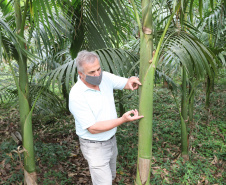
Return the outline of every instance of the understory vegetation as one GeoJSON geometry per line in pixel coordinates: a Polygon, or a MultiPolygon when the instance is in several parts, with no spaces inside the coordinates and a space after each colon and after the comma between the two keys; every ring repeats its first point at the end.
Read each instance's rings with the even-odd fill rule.
{"type": "MultiPolygon", "coordinates": [[[[151,184],[212,184],[219,185],[223,184],[226,176],[225,171],[225,155],[226,149],[225,145],[226,101],[226,75],[224,71],[215,80],[214,92],[211,93],[211,102],[210,109],[205,109],[205,86],[202,84],[199,85],[195,94],[194,122],[188,125],[189,141],[189,161],[185,161],[180,156],[181,135],[180,132],[180,117],[178,108],[175,103],[171,91],[163,87],[161,83],[156,84],[154,92],[154,111],[153,134],[153,148],[151,172],[151,184]]],[[[91,184],[91,180],[88,166],[81,153],[79,146],[78,138],[75,132],[74,120],[72,116],[62,112],[53,116],[41,116],[34,113],[33,118],[34,141],[35,151],[35,158],[37,169],[38,179],[37,183],[45,185],[56,184],[74,184],[78,185],[82,184],[86,185],[91,184]]],[[[1,179],[0,184],[23,184],[23,148],[12,139],[11,134],[19,130],[19,113],[17,107],[8,107],[2,104],[0,107],[0,135],[1,139],[0,148],[0,175],[1,179]]],[[[138,122],[124,124],[118,127],[117,136],[119,155],[118,154],[116,184],[123,185],[133,184],[136,175],[136,171],[138,134],[138,122]]],[[[116,102],[123,102],[124,109],[138,108],[138,96],[136,92],[122,100],[118,100],[116,96],[116,102]]],[[[180,101],[180,93],[178,93],[175,98],[180,101]]]]}

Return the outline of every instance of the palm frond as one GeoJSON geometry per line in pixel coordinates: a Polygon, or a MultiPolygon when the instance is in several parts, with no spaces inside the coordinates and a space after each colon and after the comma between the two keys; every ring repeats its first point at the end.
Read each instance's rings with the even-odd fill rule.
{"type": "Polygon", "coordinates": [[[1,12],[2,12],[4,16],[5,16],[11,12],[12,12],[13,8],[13,7],[10,1],[8,3],[8,0],[2,0],[0,3],[1,12]]]}
{"type": "Polygon", "coordinates": [[[52,18],[52,20],[56,20],[54,18],[59,16],[59,12],[61,9],[63,10],[62,2],[58,1],[52,1],[54,0],[49,1],[45,0],[34,0],[30,2],[31,4],[30,3],[31,18],[33,19],[36,26],[39,27],[40,21],[41,23],[45,23],[49,26],[50,26],[49,19],[50,16],[52,18]]]}
{"type": "Polygon", "coordinates": [[[16,99],[17,93],[15,83],[13,83],[14,81],[12,75],[4,72],[0,72],[0,85],[1,83],[0,90],[0,103],[3,104],[8,104],[12,102],[16,99]]]}
{"type": "Polygon", "coordinates": [[[30,88],[30,92],[32,96],[31,99],[32,103],[31,104],[32,106],[35,100],[41,89],[42,90],[41,94],[37,101],[35,105],[34,112],[35,113],[41,115],[49,115],[56,114],[60,112],[65,111],[65,107],[62,102],[63,102],[56,94],[43,86],[38,84],[31,84],[30,88]]]}
{"type": "Polygon", "coordinates": [[[99,55],[100,59],[102,65],[104,70],[107,71],[111,72],[114,74],[121,76],[128,77],[132,75],[138,74],[138,73],[137,69],[134,69],[134,71],[129,71],[138,60],[138,56],[128,51],[120,49],[101,49],[99,50],[94,51],[99,55]]]}
{"type": "Polygon", "coordinates": [[[219,5],[215,7],[212,11],[206,13],[205,17],[204,17],[203,21],[200,22],[198,26],[198,29],[202,32],[204,31],[210,34],[215,35],[219,34],[219,30],[223,30],[221,29],[225,28],[225,18],[226,20],[224,13],[223,9],[224,9],[220,3],[219,5]]]}
{"type": "Polygon", "coordinates": [[[166,40],[162,49],[162,55],[160,58],[160,62],[162,67],[167,65],[169,69],[170,68],[175,68],[175,66],[182,65],[184,66],[189,76],[194,76],[194,74],[197,79],[203,78],[207,73],[210,77],[212,76],[211,69],[216,73],[216,67],[214,61],[215,60],[217,60],[215,55],[198,40],[198,39],[191,35],[181,31],[182,32],[176,32],[172,34],[169,34],[168,38],[166,40]]]}
{"type": "MultiPolygon", "coordinates": [[[[104,49],[94,50],[99,55],[100,59],[101,66],[104,71],[106,71],[122,76],[127,77],[138,74],[138,66],[132,70],[131,70],[133,66],[138,60],[138,56],[125,50],[119,49],[111,49],[108,48],[104,49]]],[[[60,66],[46,74],[40,79],[44,82],[45,80],[46,86],[50,86],[51,83],[52,85],[52,89],[56,88],[55,87],[55,83],[59,84],[58,85],[59,90],[62,90],[61,89],[63,82],[66,86],[67,91],[69,91],[70,86],[74,84],[77,80],[76,61],[72,60],[70,56],[67,56],[67,57],[64,64],[60,66]]]]}
{"type": "Polygon", "coordinates": [[[162,71],[161,71],[158,69],[156,69],[155,74],[155,82],[160,80],[163,79],[167,82],[168,88],[172,89],[170,90],[175,90],[175,91],[179,88],[181,87],[179,86],[178,86],[176,82],[168,75],[162,71]]]}
{"type": "Polygon", "coordinates": [[[119,47],[119,44],[123,42],[126,37],[131,34],[131,25],[129,25],[131,19],[128,15],[127,10],[127,6],[125,2],[121,0],[117,1],[103,0],[105,1],[99,1],[93,0],[95,1],[83,1],[81,4],[77,3],[77,7],[74,7],[75,21],[74,26],[73,39],[70,51],[72,54],[72,58],[75,58],[78,52],[83,49],[89,50],[93,50],[105,48],[119,47]]]}
{"type": "Polygon", "coordinates": [[[2,47],[4,47],[4,49],[10,57],[10,55],[14,55],[14,57],[21,58],[22,58],[22,50],[18,41],[18,37],[16,35],[9,26],[4,20],[0,18],[0,27],[1,25],[0,33],[1,31],[0,38],[1,36],[0,41],[1,39],[0,53],[2,53],[2,47]],[[6,36],[3,36],[4,35],[6,36]]]}
{"type": "MultiPolygon", "coordinates": [[[[64,106],[62,102],[63,102],[57,95],[42,85],[31,83],[30,86],[31,102],[31,106],[32,106],[36,98],[40,92],[41,89],[41,94],[37,101],[35,105],[34,112],[35,114],[42,115],[49,115],[58,113],[65,110],[64,106]]],[[[14,107],[18,105],[18,92],[14,83],[11,82],[13,82],[12,78],[13,79],[11,74],[4,73],[0,73],[0,81],[1,85],[0,92],[0,103],[5,105],[7,106],[14,107]]]]}

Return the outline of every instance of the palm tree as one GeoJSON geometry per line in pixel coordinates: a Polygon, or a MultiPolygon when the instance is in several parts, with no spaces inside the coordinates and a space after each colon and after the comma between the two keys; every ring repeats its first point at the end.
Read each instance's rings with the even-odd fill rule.
{"type": "MultiPolygon", "coordinates": [[[[225,2],[221,1],[215,1],[212,5],[209,1],[205,2],[205,9],[203,9],[204,13],[203,20],[198,24],[198,28],[200,31],[199,38],[202,39],[205,44],[217,57],[219,61],[217,65],[218,69],[222,68],[225,60],[224,57],[226,51],[225,46],[225,39],[224,35],[225,29],[225,22],[226,18],[225,15],[226,11],[225,6],[225,2]]],[[[206,103],[205,105],[207,109],[210,108],[210,94],[214,89],[214,79],[211,79],[208,75],[206,78],[206,103]]],[[[213,75],[216,76],[216,75],[213,71],[213,75]]]]}
{"type": "MultiPolygon", "coordinates": [[[[139,108],[140,114],[144,115],[144,118],[140,120],[139,125],[139,130],[138,153],[138,158],[137,171],[136,184],[149,184],[150,178],[152,150],[152,132],[153,110],[153,96],[154,80],[155,72],[157,64],[157,59],[161,44],[172,19],[175,13],[175,11],[171,16],[166,27],[158,45],[156,52],[154,56],[152,56],[153,46],[153,36],[152,32],[153,28],[152,19],[152,1],[142,1],[141,6],[142,4],[142,24],[140,21],[139,15],[134,1],[132,1],[134,12],[136,15],[140,36],[140,80],[142,84],[142,89],[141,87],[140,93],[139,108]]],[[[180,8],[178,5],[176,9],[180,8]]]]}
{"type": "MultiPolygon", "coordinates": [[[[190,10],[195,7],[192,7],[192,2],[184,1],[184,4],[177,16],[180,21],[180,27],[176,27],[179,32],[175,35],[172,31],[170,36],[166,38],[166,42],[167,46],[161,59],[162,63],[168,71],[170,66],[171,69],[173,64],[175,65],[176,58],[179,58],[179,66],[182,66],[182,76],[181,74],[182,82],[182,88],[181,111],[181,123],[183,128],[181,132],[182,142],[182,156],[186,159],[188,159],[188,140],[186,128],[188,123],[193,121],[193,110],[194,98],[195,90],[199,82],[204,79],[206,74],[211,80],[215,79],[213,73],[216,74],[216,63],[218,60],[213,52],[208,47],[204,45],[202,40],[201,40],[196,36],[203,32],[197,28],[200,24],[200,20],[190,21],[194,19],[192,19],[192,15],[191,13],[189,19],[187,18],[188,14],[186,13],[189,6],[190,6],[190,10]],[[189,92],[186,91],[188,85],[189,87],[189,92]],[[189,114],[189,118],[188,120],[187,114],[189,114]]],[[[198,9],[202,12],[202,7],[198,9]]],[[[177,69],[178,67],[174,68],[177,69]]]]}
{"type": "MultiPolygon", "coordinates": [[[[1,1],[0,7],[4,16],[3,19],[0,19],[1,29],[0,39],[1,41],[1,54],[3,49],[3,56],[10,66],[12,71],[17,88],[19,97],[19,105],[20,119],[22,134],[24,153],[24,173],[25,177],[24,182],[26,184],[36,184],[36,170],[35,165],[34,150],[32,128],[32,112],[34,108],[35,102],[31,108],[30,93],[30,89],[28,72],[27,68],[28,64],[28,59],[34,58],[35,53],[32,53],[32,50],[29,49],[30,44],[34,43],[33,37],[34,29],[39,35],[43,35],[37,28],[41,25],[50,25],[50,23],[54,23],[54,17],[52,11],[54,10],[59,13],[57,8],[54,3],[46,1],[30,1],[26,0],[23,4],[22,2],[17,0],[10,2],[6,1],[1,1]],[[17,77],[12,66],[12,60],[16,60],[19,67],[19,80],[17,77]],[[52,19],[51,18],[52,22],[48,22],[49,18],[47,14],[51,15],[52,19]]],[[[41,40],[37,40],[37,42],[41,40]]]]}
{"type": "MultiPolygon", "coordinates": [[[[140,23],[139,15],[136,11],[134,0],[132,2],[134,6],[134,11],[137,16],[137,21],[139,26],[141,47],[140,48],[140,78],[143,85],[140,94],[140,101],[139,108],[140,112],[144,117],[139,124],[139,137],[137,175],[136,184],[149,184],[151,158],[152,152],[152,132],[153,96],[153,86],[155,69],[159,60],[164,66],[175,64],[183,67],[183,86],[184,91],[182,91],[183,97],[186,97],[186,84],[188,80],[192,86],[188,98],[183,98],[182,104],[183,108],[180,114],[181,120],[181,131],[182,155],[184,158],[188,158],[187,126],[186,121],[187,113],[187,102],[193,102],[191,98],[194,94],[194,90],[199,80],[203,79],[204,75],[207,74],[212,77],[210,67],[215,71],[215,65],[213,61],[216,57],[209,49],[205,47],[199,39],[191,34],[184,31],[183,30],[184,25],[192,27],[187,21],[183,21],[185,13],[189,4],[191,11],[193,2],[187,1],[178,2],[174,1],[168,1],[165,5],[163,1],[164,10],[169,9],[167,16],[171,18],[167,22],[164,31],[162,34],[157,47],[156,52],[152,60],[152,52],[153,48],[152,37],[152,11],[151,7],[156,7],[161,10],[162,4],[150,1],[142,1],[142,23],[140,23]],[[174,18],[175,10],[178,11],[174,18]],[[171,26],[168,32],[167,29],[171,26]]],[[[202,18],[202,5],[200,0],[199,12],[202,18]]]]}

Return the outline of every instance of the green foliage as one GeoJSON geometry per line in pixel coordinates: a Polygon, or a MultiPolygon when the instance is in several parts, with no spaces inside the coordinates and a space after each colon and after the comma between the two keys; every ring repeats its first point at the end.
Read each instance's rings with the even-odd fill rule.
{"type": "Polygon", "coordinates": [[[2,161],[6,158],[8,161],[10,158],[10,156],[8,154],[13,150],[16,148],[16,144],[12,141],[14,140],[10,140],[10,141],[3,142],[0,144],[0,148],[2,152],[2,155],[0,155],[0,160],[2,161]]]}
{"type": "MultiPolygon", "coordinates": [[[[10,185],[16,182],[22,182],[23,180],[23,169],[15,170],[14,169],[19,167],[21,162],[19,156],[16,152],[12,152],[14,149],[15,151],[17,147],[14,141],[12,140],[7,140],[9,141],[2,142],[0,145],[0,159],[1,163],[0,166],[0,170],[2,169],[6,169],[3,173],[5,172],[6,173],[10,176],[9,177],[5,183],[3,179],[4,184],[10,185]]],[[[23,156],[22,154],[21,156],[23,156]]]]}
{"type": "MultiPolygon", "coordinates": [[[[198,184],[198,182],[213,184],[223,184],[223,177],[225,176],[225,172],[223,172],[224,155],[226,150],[225,145],[225,140],[223,134],[225,131],[225,120],[226,111],[224,103],[226,99],[223,86],[216,85],[216,90],[211,95],[211,110],[210,121],[208,125],[208,113],[204,107],[205,97],[202,91],[198,90],[196,94],[194,122],[193,124],[188,126],[188,130],[190,143],[189,148],[190,152],[189,156],[190,160],[185,162],[183,160],[180,156],[180,118],[178,110],[171,95],[170,90],[161,87],[161,85],[157,85],[154,91],[154,108],[153,137],[153,150],[152,167],[151,184],[198,184]]],[[[135,179],[131,174],[136,174],[136,163],[131,162],[136,161],[137,149],[137,132],[138,127],[137,123],[128,123],[118,127],[117,137],[119,153],[117,173],[122,174],[123,178],[135,179]]],[[[177,94],[176,98],[180,101],[180,94],[177,94]]],[[[137,102],[136,96],[133,100],[137,102]]],[[[223,78],[219,81],[220,85],[223,78]]],[[[124,185],[126,181],[124,180],[124,185]]]]}
{"type": "Polygon", "coordinates": [[[38,142],[35,144],[35,148],[36,156],[40,161],[42,165],[47,164],[47,167],[51,168],[52,167],[58,163],[60,161],[64,161],[69,157],[70,153],[71,152],[66,149],[66,146],[61,145],[57,144],[47,143],[38,142]]]}
{"type": "Polygon", "coordinates": [[[23,177],[24,179],[23,174],[23,170],[21,169],[20,168],[19,172],[15,173],[12,173],[12,176],[7,180],[8,181],[3,183],[6,185],[10,185],[17,182],[23,182],[23,177]]]}
{"type": "Polygon", "coordinates": [[[49,185],[54,184],[56,183],[61,185],[68,184],[73,184],[73,183],[72,179],[67,177],[67,172],[57,172],[53,170],[51,170],[45,173],[44,174],[44,181],[38,181],[38,182],[43,184],[44,185],[49,185]]]}
{"type": "MultiPolygon", "coordinates": [[[[61,172],[55,171],[50,169],[53,168],[59,164],[59,162],[66,162],[70,155],[70,149],[69,151],[65,145],[64,145],[49,143],[44,143],[39,141],[35,143],[36,161],[38,167],[37,172],[38,173],[43,173],[44,177],[44,181],[42,183],[45,184],[52,184],[54,181],[63,185],[64,184],[71,183],[71,178],[68,178],[67,173],[67,171],[63,172],[61,172]],[[45,166],[44,174],[42,171],[41,166],[45,166]]],[[[2,152],[2,154],[0,158],[0,161],[4,161],[4,166],[9,166],[10,168],[8,172],[8,173],[12,175],[3,183],[6,184],[12,184],[16,182],[22,182],[23,180],[23,169],[21,165],[19,170],[14,170],[19,168],[18,164],[22,161],[19,160],[23,157],[22,153],[19,159],[19,154],[13,152],[17,147],[14,141],[10,140],[1,143],[0,148],[2,152]]],[[[39,179],[38,180],[41,184],[41,181],[39,179]]]]}

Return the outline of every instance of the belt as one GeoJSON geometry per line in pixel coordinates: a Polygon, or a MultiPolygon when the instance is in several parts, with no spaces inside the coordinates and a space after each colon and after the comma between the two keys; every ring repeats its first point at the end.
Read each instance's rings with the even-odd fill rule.
{"type": "Polygon", "coordinates": [[[80,138],[90,143],[101,143],[109,141],[115,137],[115,135],[113,135],[110,139],[103,141],[92,140],[80,138]]]}

